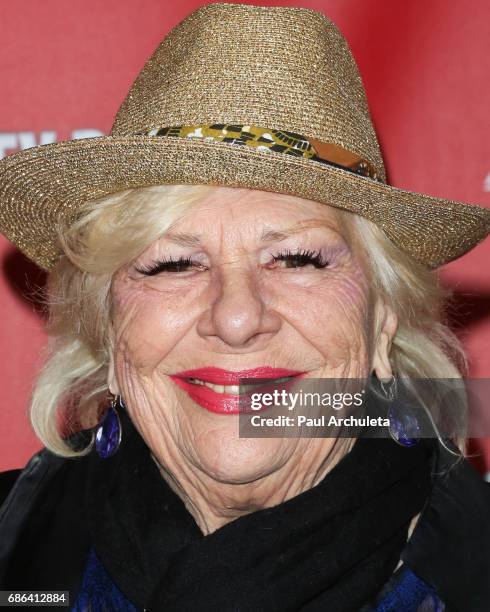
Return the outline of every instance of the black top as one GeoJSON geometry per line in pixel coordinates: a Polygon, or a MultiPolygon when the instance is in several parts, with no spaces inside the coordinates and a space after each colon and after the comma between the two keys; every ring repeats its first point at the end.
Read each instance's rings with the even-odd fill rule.
{"type": "MultiPolygon", "coordinates": [[[[73,601],[78,591],[86,557],[91,545],[86,498],[90,460],[90,456],[74,459],[63,459],[43,450],[34,455],[23,470],[13,470],[0,474],[0,589],[69,590],[73,601]]],[[[403,549],[401,557],[405,564],[424,580],[435,587],[446,605],[447,612],[487,612],[490,607],[490,485],[484,481],[472,465],[466,460],[455,462],[455,457],[437,443],[434,455],[434,480],[421,517],[412,536],[403,549]]]]}

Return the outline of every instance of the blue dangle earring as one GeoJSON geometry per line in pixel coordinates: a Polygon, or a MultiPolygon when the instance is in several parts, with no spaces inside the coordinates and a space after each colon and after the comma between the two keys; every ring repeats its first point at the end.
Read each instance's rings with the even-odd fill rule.
{"type": "Polygon", "coordinates": [[[409,411],[407,407],[401,402],[396,402],[397,392],[397,382],[394,374],[391,380],[387,383],[380,382],[381,389],[386,400],[390,402],[390,405],[387,416],[390,422],[389,429],[390,436],[399,444],[406,447],[412,447],[420,441],[417,435],[420,431],[420,427],[415,415],[409,411]]]}
{"type": "Polygon", "coordinates": [[[111,403],[103,418],[97,428],[95,435],[95,448],[97,453],[101,458],[105,459],[115,454],[119,447],[121,442],[122,433],[121,422],[117,411],[117,407],[124,408],[121,396],[117,395],[112,398],[111,403]]]}

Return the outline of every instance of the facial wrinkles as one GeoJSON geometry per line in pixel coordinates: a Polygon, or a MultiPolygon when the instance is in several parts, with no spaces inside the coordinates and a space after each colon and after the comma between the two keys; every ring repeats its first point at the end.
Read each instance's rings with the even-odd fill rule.
{"type": "MultiPolygon", "coordinates": [[[[124,332],[120,338],[116,354],[122,395],[127,405],[137,412],[136,422],[151,448],[158,448],[170,464],[178,465],[177,460],[179,453],[191,443],[194,438],[191,425],[194,421],[180,418],[181,410],[179,398],[173,388],[166,384],[153,367],[142,366],[138,363],[141,347],[126,339],[124,332]]],[[[148,348],[143,344],[143,352],[148,348]]]]}
{"type": "MultiPolygon", "coordinates": [[[[193,490],[199,497],[209,497],[210,492],[205,479],[196,478],[196,469],[200,472],[202,468],[196,448],[202,443],[209,445],[210,440],[220,440],[220,445],[208,457],[208,471],[213,472],[213,464],[216,469],[215,477],[219,480],[219,469],[223,452],[238,463],[247,452],[243,447],[257,445],[255,440],[241,440],[239,449],[235,432],[226,431],[226,427],[219,427],[210,419],[208,423],[195,418],[185,419],[174,419],[169,404],[169,399],[161,384],[152,386],[149,380],[138,380],[137,384],[128,387],[131,404],[138,406],[138,422],[141,433],[149,443],[150,448],[158,449],[159,462],[166,466],[171,474],[178,474],[178,485],[188,493],[193,490]],[[164,406],[168,409],[155,417],[155,406],[164,406]]],[[[281,446],[274,453],[276,470],[285,465],[297,446],[306,447],[315,442],[308,440],[293,441],[293,445],[281,446]]],[[[289,470],[282,486],[288,488],[301,485],[293,483],[299,473],[300,481],[311,479],[315,476],[304,472],[305,467],[297,466],[296,471],[289,470]]],[[[213,500],[218,516],[223,505],[226,509],[226,492],[219,491],[213,500]]],[[[246,508],[254,497],[254,491],[250,490],[240,502],[246,508]]],[[[125,380],[134,380],[133,372],[129,370],[124,375],[125,380]]],[[[253,449],[255,454],[267,451],[259,446],[253,449]]]]}
{"type": "MultiPolygon", "coordinates": [[[[200,497],[212,496],[216,504],[234,496],[227,490],[210,490],[210,482],[233,476],[231,466],[242,466],[257,461],[263,478],[268,473],[281,473],[282,490],[296,490],[314,478],[325,441],[304,439],[271,441],[239,439],[231,421],[218,420],[193,402],[165,376],[184,369],[206,365],[216,365],[234,370],[266,363],[273,366],[306,369],[314,376],[359,376],[367,372],[366,335],[370,303],[366,278],[348,246],[332,234],[312,229],[275,244],[254,251],[254,239],[265,224],[298,220],[293,206],[276,217],[270,209],[243,217],[246,211],[232,208],[228,215],[202,222],[200,216],[192,227],[179,227],[184,231],[200,230],[208,240],[211,270],[182,276],[168,274],[142,279],[129,270],[114,283],[113,294],[115,312],[117,373],[122,395],[131,409],[133,419],[149,445],[188,493],[194,489],[200,497]],[[224,304],[227,300],[228,314],[238,330],[244,327],[244,307],[257,306],[257,329],[261,331],[250,345],[219,343],[219,326],[207,326],[203,335],[198,333],[198,324],[224,304]],[[332,266],[323,270],[308,267],[300,270],[266,269],[262,266],[264,253],[277,253],[289,245],[294,252],[297,246],[323,246],[332,256],[332,266]]],[[[168,247],[162,239],[154,244],[142,260],[149,261],[164,254],[197,253],[197,249],[168,247]]],[[[241,503],[255,499],[256,491],[264,486],[259,479],[250,494],[244,494],[241,503]]]]}
{"type": "Polygon", "coordinates": [[[334,333],[331,341],[333,346],[337,347],[339,354],[343,356],[344,362],[337,362],[334,367],[334,375],[340,377],[361,377],[366,375],[368,351],[367,341],[368,331],[368,314],[369,304],[367,288],[362,272],[357,266],[350,277],[345,275],[333,292],[333,299],[336,303],[336,318],[338,325],[332,327],[334,333]]]}
{"type": "Polygon", "coordinates": [[[311,343],[323,357],[325,362],[319,376],[329,376],[348,377],[361,376],[361,371],[365,369],[365,361],[364,354],[366,350],[365,335],[368,324],[367,313],[369,302],[367,282],[362,269],[348,252],[343,257],[343,264],[333,268],[327,277],[318,276],[318,280],[310,284],[306,283],[301,284],[301,289],[296,295],[287,284],[280,288],[275,301],[279,303],[287,303],[290,307],[287,313],[288,321],[304,335],[308,335],[311,343]],[[312,335],[310,329],[316,329],[316,333],[312,335]]]}
{"type": "Polygon", "coordinates": [[[155,365],[155,360],[160,360],[167,355],[161,351],[168,348],[169,331],[175,333],[186,320],[186,305],[181,297],[173,291],[168,291],[163,288],[156,290],[143,281],[134,281],[126,276],[121,282],[115,284],[113,292],[115,319],[114,323],[116,328],[119,347],[131,361],[141,375],[150,375],[155,365]]]}
{"type": "MultiPolygon", "coordinates": [[[[332,329],[330,337],[324,337],[320,332],[318,350],[324,352],[327,345],[326,357],[330,370],[318,375],[333,374],[339,376],[356,375],[363,364],[359,362],[359,355],[363,349],[363,335],[358,333],[364,326],[363,314],[365,310],[365,295],[362,272],[350,262],[349,269],[342,269],[325,283],[325,299],[316,302],[317,308],[309,309],[307,320],[303,319],[305,313],[300,310],[305,297],[302,293],[298,305],[298,316],[290,319],[291,323],[302,331],[301,326],[307,327],[315,321],[321,320],[322,311],[327,303],[333,325],[327,326],[332,329]]],[[[145,291],[136,286],[130,298],[126,292],[125,307],[126,311],[125,324],[120,326],[120,351],[124,356],[125,360],[133,366],[132,377],[151,378],[152,374],[158,379],[158,371],[155,366],[161,360],[165,360],[158,334],[153,335],[145,333],[141,335],[133,332],[140,328],[141,318],[146,318],[146,312],[143,306],[147,297],[145,291]],[[133,336],[129,347],[127,338],[133,336]],[[145,357],[141,362],[140,355],[145,357]]],[[[287,361],[283,356],[291,361],[291,354],[286,351],[279,351],[277,365],[284,365],[287,361]]],[[[288,299],[287,290],[284,295],[278,294],[275,299],[279,303],[283,303],[288,299]]],[[[314,282],[313,288],[306,288],[307,294],[319,289],[314,282]]],[[[149,297],[151,308],[161,308],[160,299],[154,307],[149,297]]],[[[149,294],[160,293],[150,289],[149,294]]]]}
{"type": "MultiPolygon", "coordinates": [[[[259,296],[265,307],[275,304],[280,312],[280,304],[294,304],[294,296],[290,295],[291,285],[301,284],[301,295],[296,308],[290,308],[283,316],[297,328],[303,322],[323,321],[327,324],[337,318],[337,323],[332,325],[336,340],[330,344],[338,349],[329,353],[337,369],[342,362],[339,348],[344,344],[353,354],[361,348],[366,323],[362,314],[367,307],[362,285],[363,277],[358,265],[357,270],[350,254],[336,255],[350,260],[332,271],[325,281],[322,276],[302,275],[286,277],[286,281],[281,284],[270,283],[267,274],[255,276],[250,270],[247,254],[242,255],[245,248],[239,236],[234,238],[241,246],[230,255],[227,250],[220,264],[213,267],[205,282],[192,280],[173,287],[162,281],[153,284],[147,280],[125,285],[120,293],[125,297],[119,300],[119,309],[128,310],[128,304],[133,305],[133,325],[125,324],[126,336],[136,335],[133,341],[133,357],[141,354],[150,368],[155,358],[161,357],[161,342],[158,333],[133,333],[133,329],[145,329],[145,320],[150,320],[149,313],[161,313],[166,329],[184,338],[205,306],[212,304],[223,291],[236,294],[239,300],[239,289],[243,287],[259,296]],[[315,293],[321,289],[325,299],[315,299],[315,293]],[[310,294],[313,300],[305,300],[310,294]],[[305,311],[305,301],[309,305],[305,311]]],[[[221,222],[220,239],[221,251],[224,240],[225,231],[221,222]]],[[[289,351],[278,352],[278,361],[289,351]]],[[[349,359],[344,355],[344,368],[349,359]]],[[[240,320],[233,322],[239,327],[240,320]]]]}

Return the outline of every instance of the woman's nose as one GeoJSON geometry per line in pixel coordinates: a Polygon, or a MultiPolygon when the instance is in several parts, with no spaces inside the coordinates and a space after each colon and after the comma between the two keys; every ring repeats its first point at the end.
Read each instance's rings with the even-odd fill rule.
{"type": "Polygon", "coordinates": [[[258,350],[270,340],[280,328],[281,324],[280,316],[270,308],[261,285],[250,270],[233,266],[225,270],[225,265],[219,273],[219,278],[213,279],[215,290],[208,309],[203,314],[198,324],[197,329],[199,335],[208,339],[213,338],[229,346],[236,348],[243,347],[258,350]]]}

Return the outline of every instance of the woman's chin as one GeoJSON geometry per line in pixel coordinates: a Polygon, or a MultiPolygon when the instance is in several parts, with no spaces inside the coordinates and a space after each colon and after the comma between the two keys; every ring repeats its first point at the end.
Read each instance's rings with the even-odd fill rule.
{"type": "Polygon", "coordinates": [[[207,476],[218,482],[225,484],[245,484],[253,482],[271,474],[282,467],[291,453],[287,448],[283,439],[263,439],[236,438],[222,439],[209,443],[198,443],[194,448],[194,461],[207,476]]]}

